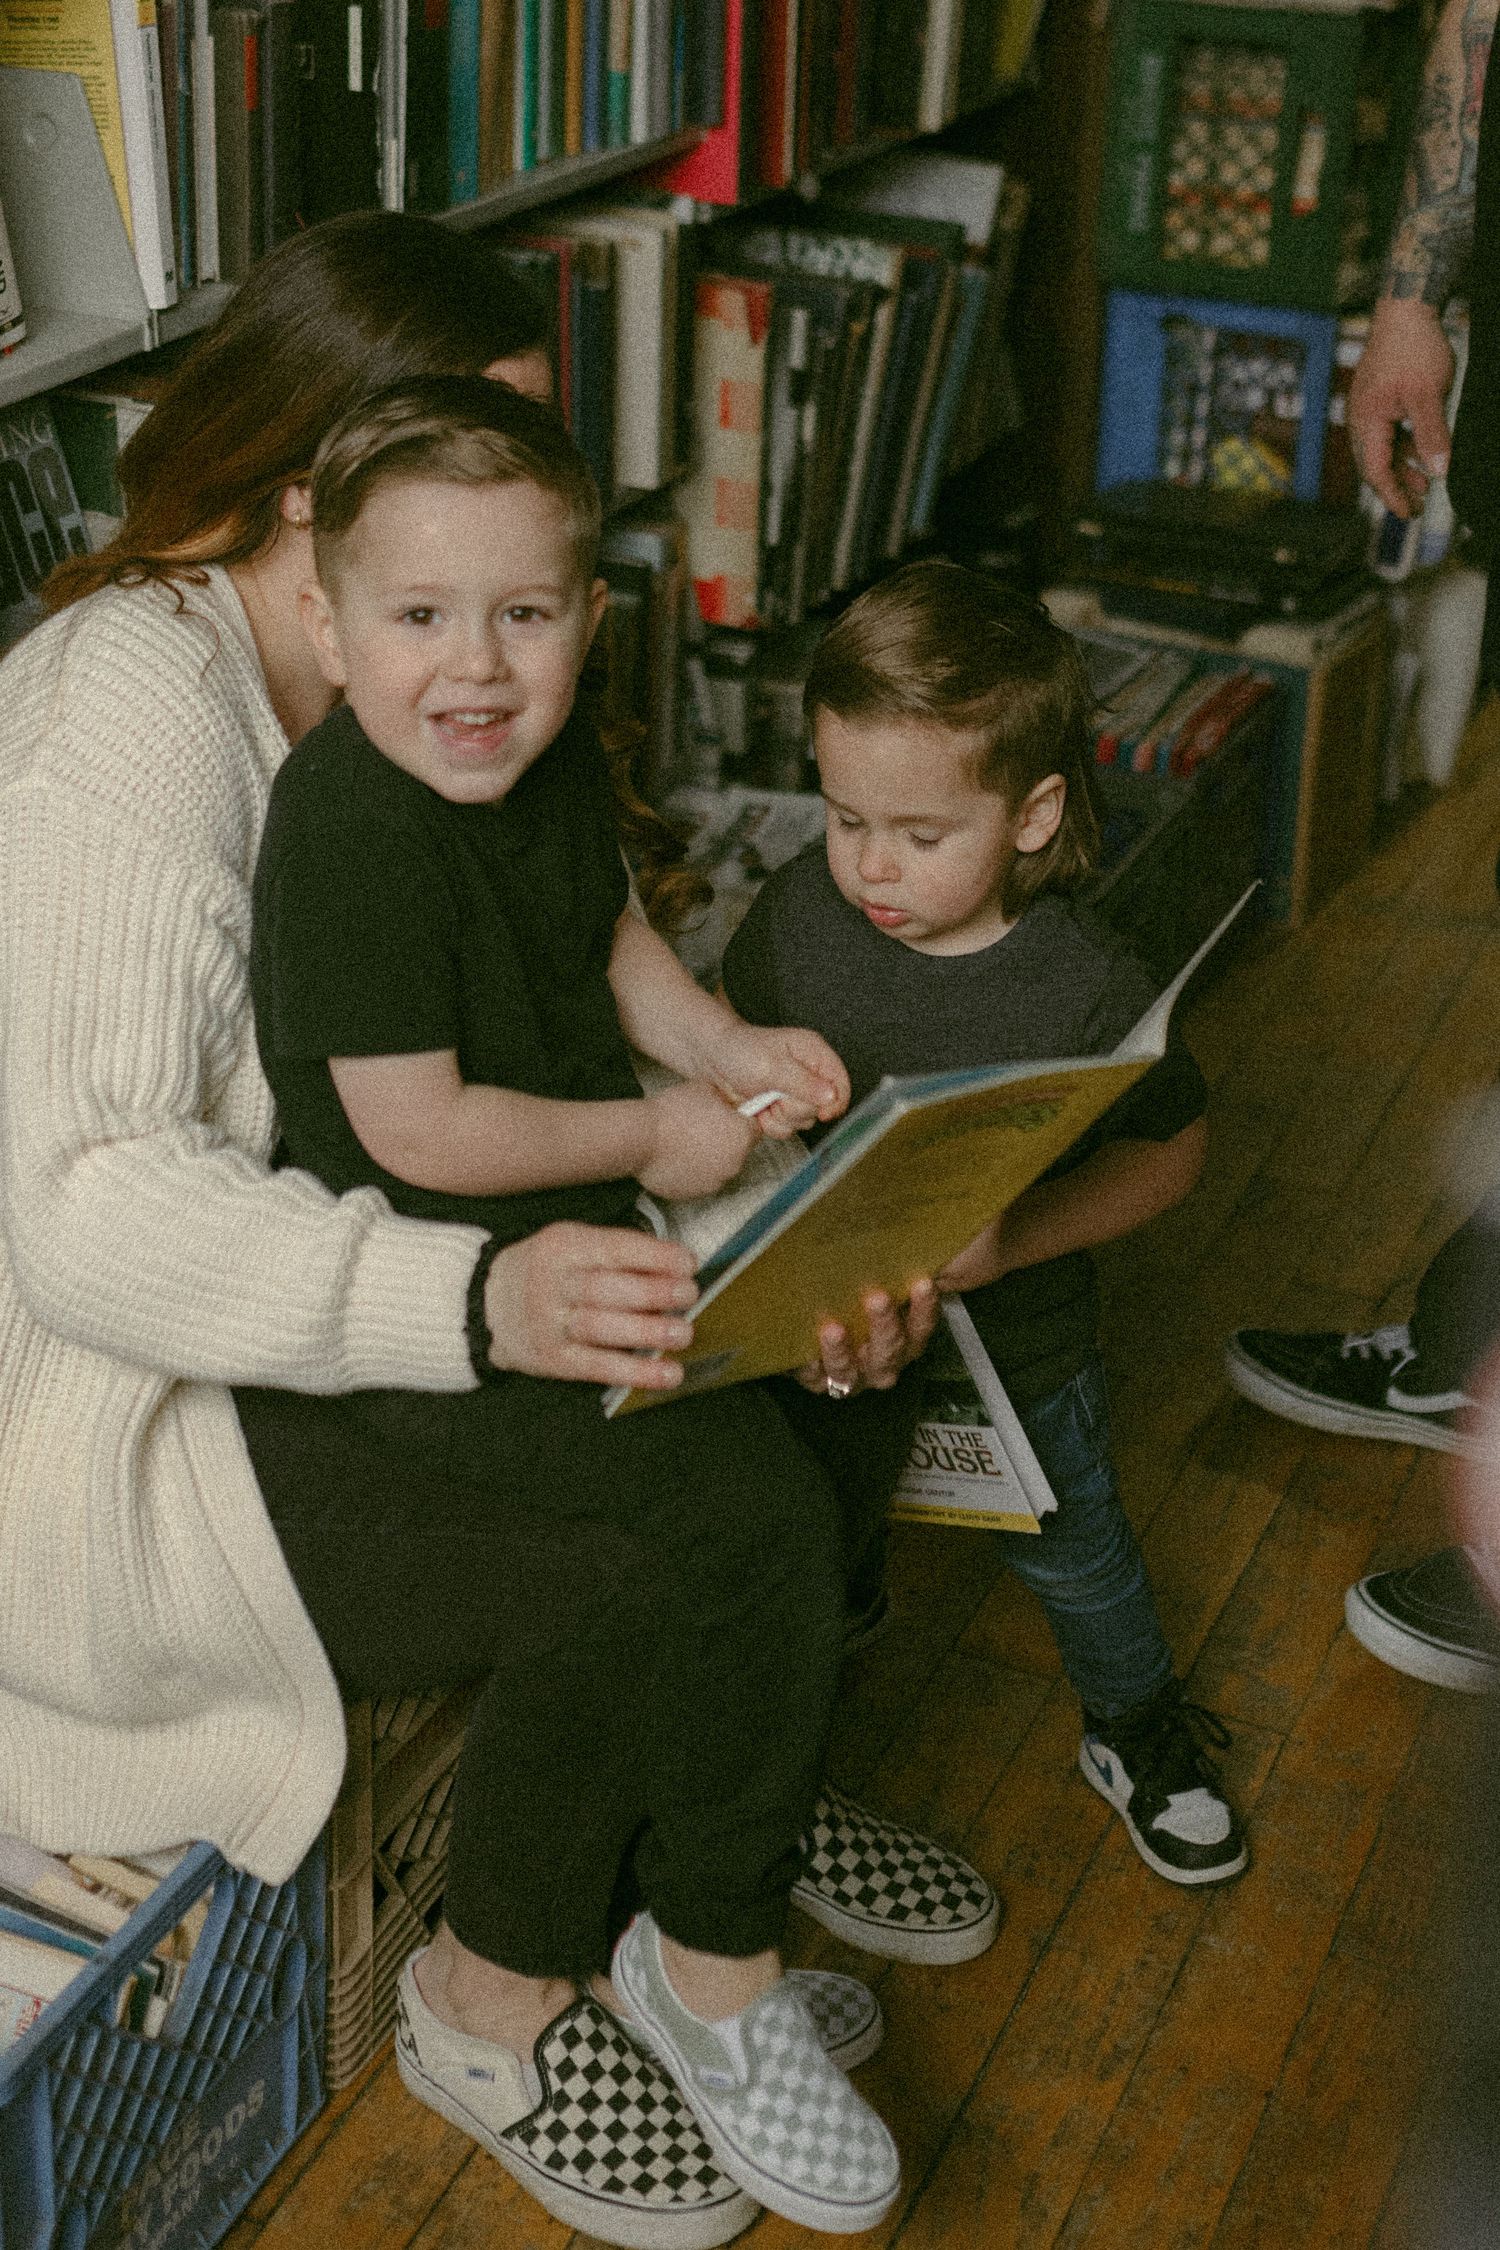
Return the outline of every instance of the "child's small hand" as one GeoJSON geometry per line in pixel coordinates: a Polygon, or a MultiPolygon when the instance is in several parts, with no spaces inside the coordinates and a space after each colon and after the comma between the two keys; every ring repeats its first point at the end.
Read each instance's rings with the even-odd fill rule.
{"type": "Polygon", "coordinates": [[[761,1113],[757,1121],[768,1137],[785,1138],[797,1129],[836,1118],[849,1105],[850,1089],[847,1072],[837,1054],[819,1034],[806,1028],[757,1027],[735,1020],[714,1052],[712,1067],[713,1080],[736,1102],[773,1088],[785,1098],[761,1113]]]}
{"type": "Polygon", "coordinates": [[[699,1079],[675,1086],[643,1103],[651,1142],[647,1158],[637,1166],[636,1176],[646,1191],[671,1198],[691,1198],[715,1193],[739,1172],[759,1135],[759,1122],[741,1117],[715,1087],[699,1079]]]}

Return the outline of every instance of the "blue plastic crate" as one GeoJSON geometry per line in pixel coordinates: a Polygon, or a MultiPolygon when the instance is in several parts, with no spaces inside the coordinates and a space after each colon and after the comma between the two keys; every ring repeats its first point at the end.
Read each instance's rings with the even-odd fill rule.
{"type": "Polygon", "coordinates": [[[1331,316],[1183,296],[1152,296],[1117,290],[1108,295],[1096,485],[1101,492],[1126,481],[1161,478],[1179,484],[1290,492],[1305,499],[1318,498],[1337,326],[1331,316]],[[1257,355],[1263,354],[1269,371],[1263,384],[1256,376],[1257,355]]]}
{"type": "Polygon", "coordinates": [[[209,1845],[198,1845],[0,2063],[0,2250],[205,2250],[217,2242],[285,2151],[323,2105],[322,2055],[326,1982],[324,1853],[321,1843],[289,1882],[273,1887],[235,1870],[209,1845]],[[203,1931],[159,2035],[146,2038],[115,2026],[115,1997],[124,1976],[211,1889],[212,1897],[203,1931]]]}

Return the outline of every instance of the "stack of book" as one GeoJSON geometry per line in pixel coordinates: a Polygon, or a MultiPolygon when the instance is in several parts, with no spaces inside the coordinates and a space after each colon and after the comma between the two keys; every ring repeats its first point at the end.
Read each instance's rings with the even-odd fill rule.
{"type": "MultiPolygon", "coordinates": [[[[179,1862],[181,1851],[122,1858],[50,1854],[14,1837],[0,1834],[0,2052],[19,2042],[45,2007],[70,1985],[179,1862]]],[[[117,2022],[151,2037],[160,2030],[207,1917],[207,1896],[122,1981],[117,1999],[117,2022]]]]}
{"type": "Polygon", "coordinates": [[[693,474],[679,492],[698,610],[706,623],[736,627],[797,623],[835,595],[867,581],[931,531],[940,482],[1002,434],[1012,392],[1001,329],[1027,191],[994,166],[934,153],[906,161],[907,177],[895,181],[879,168],[790,217],[720,225],[701,250],[695,300],[694,389],[699,450],[693,474]],[[949,209],[974,212],[978,174],[988,175],[976,217],[926,215],[942,203],[928,188],[954,166],[966,184],[949,209]]]}
{"type": "Polygon", "coordinates": [[[523,273],[551,312],[551,349],[559,403],[607,501],[660,489],[679,473],[690,453],[693,226],[683,220],[682,207],[663,197],[646,197],[597,207],[572,204],[547,212],[539,226],[507,235],[500,254],[523,273]]]}

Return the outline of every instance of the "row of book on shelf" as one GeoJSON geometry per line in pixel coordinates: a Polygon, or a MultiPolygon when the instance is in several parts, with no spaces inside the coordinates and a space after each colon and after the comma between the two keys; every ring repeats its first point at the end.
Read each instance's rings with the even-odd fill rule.
{"type": "Polygon", "coordinates": [[[716,128],[673,170],[672,185],[702,201],[739,204],[761,191],[804,181],[881,142],[939,130],[960,115],[982,108],[1015,85],[1023,73],[1041,11],[1041,0],[726,0],[722,115],[716,128]]]}
{"type": "MultiPolygon", "coordinates": [[[[179,1862],[181,1850],[120,1857],[48,1853],[16,1837],[0,1833],[0,2054],[19,2042],[44,2009],[76,1980],[179,1862]]],[[[118,2024],[151,2037],[160,2031],[208,1915],[207,1894],[123,1978],[115,1999],[118,2024]]]]}
{"type": "MultiPolygon", "coordinates": [[[[257,256],[298,227],[352,208],[440,210],[471,203],[516,174],[572,156],[656,145],[689,124],[715,125],[734,104],[727,175],[721,134],[662,180],[692,197],[721,202],[804,175],[841,150],[937,127],[1014,75],[1018,22],[1033,27],[1036,0],[781,0],[767,9],[743,0],[66,0],[0,5],[0,68],[74,71],[82,80],[149,306],[162,311],[193,283],[241,279],[257,256]]],[[[0,349],[16,279],[0,238],[0,349]]]]}
{"type": "Polygon", "coordinates": [[[815,203],[715,226],[699,250],[693,366],[697,458],[680,494],[700,615],[719,625],[795,624],[836,596],[873,578],[934,527],[939,486],[1015,429],[1021,417],[1005,337],[1005,314],[1028,191],[996,163],[933,152],[910,152],[839,179],[815,203]]]}
{"type": "MultiPolygon", "coordinates": [[[[904,150],[857,171],[816,204],[783,204],[776,224],[694,226],[679,199],[645,195],[606,204],[560,206],[494,240],[497,254],[523,271],[549,310],[559,401],[613,509],[605,543],[605,573],[619,582],[608,635],[623,653],[615,669],[658,741],[651,768],[670,769],[673,604],[690,581],[702,620],[731,625],[791,623],[878,570],[932,526],[941,478],[992,445],[1018,415],[1004,344],[1004,314],[1027,191],[995,162],[904,150]],[[673,492],[643,512],[641,495],[673,492]]],[[[147,411],[160,362],[153,356],[22,404],[0,419],[0,647],[36,615],[35,593],[52,564],[107,537],[122,507],[113,462],[147,411]]]]}
{"type": "Polygon", "coordinates": [[[1191,777],[1276,689],[1273,679],[1252,667],[1186,648],[1083,637],[1097,708],[1093,724],[1095,764],[1139,775],[1191,777]]]}
{"type": "Polygon", "coordinates": [[[299,227],[353,208],[440,210],[471,201],[510,174],[568,154],[655,143],[712,109],[722,62],[722,0],[440,0],[67,0],[0,7],[0,67],[74,71],[82,80],[150,307],[165,310],[187,285],[242,278],[254,258],[299,227]]]}

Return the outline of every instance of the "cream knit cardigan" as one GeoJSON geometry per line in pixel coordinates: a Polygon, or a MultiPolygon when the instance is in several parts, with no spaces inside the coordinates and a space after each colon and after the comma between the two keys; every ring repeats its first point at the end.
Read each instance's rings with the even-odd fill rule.
{"type": "Polygon", "coordinates": [[[261,1878],[283,1880],[313,1841],[337,1790],[345,1747],[341,1703],[260,1501],[226,1385],[237,1380],[329,1393],[364,1387],[470,1388],[462,1315],[481,1232],[398,1218],[374,1189],[335,1198],[304,1173],[268,1171],[274,1112],[257,1056],[247,984],[251,878],[271,780],[287,748],[232,581],[216,568],[180,612],[162,588],[104,589],[35,630],[0,666],[0,1825],[53,1848],[144,1849],[204,1837],[261,1878]]]}

